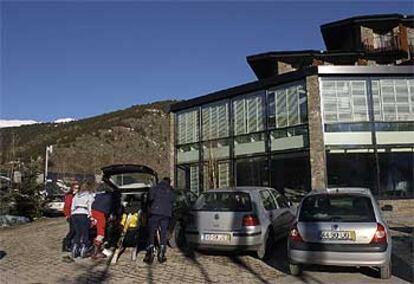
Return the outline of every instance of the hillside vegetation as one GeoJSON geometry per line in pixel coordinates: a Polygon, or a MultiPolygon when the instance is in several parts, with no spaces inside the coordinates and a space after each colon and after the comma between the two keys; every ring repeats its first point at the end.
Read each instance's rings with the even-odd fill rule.
{"type": "Polygon", "coordinates": [[[130,108],[76,121],[65,123],[47,123],[0,129],[0,145],[1,149],[0,158],[1,168],[6,169],[11,161],[19,160],[27,163],[32,159],[44,159],[46,145],[53,145],[53,152],[50,157],[49,172],[84,174],[92,174],[99,173],[99,169],[103,166],[118,163],[134,163],[147,165],[153,168],[162,176],[168,174],[168,151],[169,129],[168,110],[173,101],[164,101],[143,105],[137,105],[130,108]]]}

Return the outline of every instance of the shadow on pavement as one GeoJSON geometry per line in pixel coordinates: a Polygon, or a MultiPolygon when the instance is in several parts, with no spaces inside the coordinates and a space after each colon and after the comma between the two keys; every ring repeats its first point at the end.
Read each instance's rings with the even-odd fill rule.
{"type": "Polygon", "coordinates": [[[410,283],[414,283],[414,270],[413,263],[414,265],[413,254],[413,245],[414,239],[412,235],[410,236],[395,236],[392,238],[393,242],[392,267],[392,272],[393,276],[397,277],[410,283]]]}
{"type": "Polygon", "coordinates": [[[213,282],[209,276],[206,270],[203,266],[197,259],[197,257],[194,249],[185,244],[183,246],[179,246],[178,249],[182,252],[185,257],[191,260],[193,264],[195,264],[200,271],[204,278],[207,283],[211,283],[213,282]]]}
{"type": "MultiPolygon", "coordinates": [[[[87,267],[77,262],[78,270],[86,270],[81,274],[73,279],[61,279],[58,283],[102,283],[110,277],[109,268],[109,263],[105,260],[101,260],[99,261],[94,261],[92,264],[88,263],[87,267]],[[102,270],[102,265],[104,262],[104,267],[102,270]]],[[[90,262],[90,259],[85,259],[86,261],[90,262]]]]}
{"type": "Polygon", "coordinates": [[[265,261],[268,265],[286,274],[289,274],[289,265],[287,255],[287,239],[285,238],[280,240],[273,245],[273,252],[268,260],[265,261]]]}
{"type": "Polygon", "coordinates": [[[238,256],[231,256],[228,258],[234,262],[232,263],[234,263],[240,267],[248,271],[252,274],[258,279],[260,283],[268,283],[258,272],[253,269],[248,265],[238,256]]]}
{"type": "Polygon", "coordinates": [[[0,260],[6,256],[8,254],[4,251],[0,251],[0,260]]]}

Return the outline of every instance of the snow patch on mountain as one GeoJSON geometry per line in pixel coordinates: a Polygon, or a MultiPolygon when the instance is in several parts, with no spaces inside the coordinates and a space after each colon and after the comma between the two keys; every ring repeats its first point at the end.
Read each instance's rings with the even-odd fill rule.
{"type": "Polygon", "coordinates": [[[27,125],[40,123],[42,123],[37,121],[31,120],[8,120],[0,119],[0,128],[14,127],[18,127],[23,125],[27,125]]]}

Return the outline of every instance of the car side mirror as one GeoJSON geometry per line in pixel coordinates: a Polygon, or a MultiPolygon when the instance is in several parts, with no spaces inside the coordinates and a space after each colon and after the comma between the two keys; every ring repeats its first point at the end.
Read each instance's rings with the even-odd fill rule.
{"type": "Polygon", "coordinates": [[[388,204],[389,205],[385,205],[382,207],[381,208],[382,211],[393,211],[393,206],[388,204]]]}

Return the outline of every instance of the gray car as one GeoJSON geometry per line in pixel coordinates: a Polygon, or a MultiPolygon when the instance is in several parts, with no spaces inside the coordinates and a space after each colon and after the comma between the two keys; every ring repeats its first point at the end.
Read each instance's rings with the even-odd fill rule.
{"type": "Polygon", "coordinates": [[[387,225],[382,216],[376,201],[369,189],[359,188],[336,188],[326,190],[325,192],[311,193],[304,198],[299,206],[296,222],[290,232],[288,242],[288,253],[291,274],[298,275],[302,272],[302,264],[309,264],[343,266],[366,266],[379,268],[381,278],[391,278],[391,251],[392,247],[391,236],[387,225]]]}
{"type": "Polygon", "coordinates": [[[291,226],[295,218],[296,209],[291,204],[282,194],[271,188],[259,187],[234,187],[232,188],[226,188],[209,190],[201,194],[193,207],[189,224],[186,227],[186,238],[189,245],[194,246],[200,249],[221,250],[240,250],[255,251],[260,259],[265,258],[268,254],[271,244],[275,241],[288,235],[291,226]]]}

